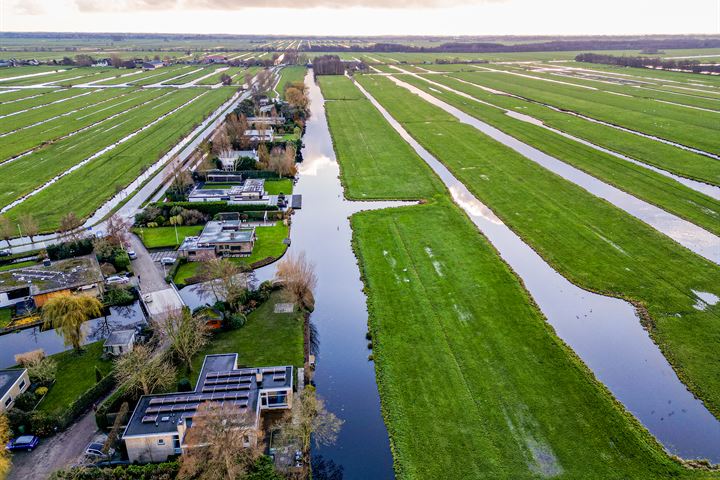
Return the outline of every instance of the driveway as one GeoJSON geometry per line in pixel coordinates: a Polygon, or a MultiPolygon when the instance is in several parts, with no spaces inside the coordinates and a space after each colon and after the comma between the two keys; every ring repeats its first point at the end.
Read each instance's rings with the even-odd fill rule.
{"type": "Polygon", "coordinates": [[[141,293],[144,294],[168,288],[162,272],[162,267],[155,263],[151,255],[142,243],[138,236],[131,234],[130,239],[132,248],[138,257],[132,261],[132,265],[136,278],[140,279],[139,285],[141,293]]]}
{"type": "Polygon", "coordinates": [[[84,456],[84,451],[87,446],[97,435],[101,434],[96,425],[94,411],[91,409],[82,416],[79,420],[66,430],[48,439],[42,439],[40,445],[32,452],[15,452],[12,459],[13,465],[7,480],[47,479],[52,472],[81,462],[84,456]]]}

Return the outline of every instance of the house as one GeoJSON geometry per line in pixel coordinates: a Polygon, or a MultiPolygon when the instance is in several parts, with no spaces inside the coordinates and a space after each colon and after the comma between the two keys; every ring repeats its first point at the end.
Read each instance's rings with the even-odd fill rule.
{"type": "Polygon", "coordinates": [[[111,333],[105,341],[103,347],[103,351],[106,355],[113,356],[119,356],[132,351],[134,346],[136,331],[133,329],[129,329],[125,330],[119,330],[111,332],[111,333]]]}
{"type": "Polygon", "coordinates": [[[146,70],[153,70],[165,66],[164,62],[163,62],[159,60],[152,60],[154,61],[144,62],[142,64],[142,68],[146,70]]]}
{"type": "Polygon", "coordinates": [[[178,255],[192,261],[221,257],[243,257],[248,256],[252,253],[256,237],[255,228],[243,226],[240,220],[209,221],[199,236],[186,238],[178,250],[178,255]]]}
{"type": "Polygon", "coordinates": [[[223,170],[228,171],[233,171],[235,170],[238,159],[243,158],[252,158],[255,162],[259,161],[259,157],[256,150],[231,150],[220,154],[219,159],[223,170]]]}
{"type": "Polygon", "coordinates": [[[180,314],[185,306],[184,302],[175,288],[167,288],[162,290],[147,293],[141,297],[142,305],[149,319],[153,321],[160,322],[165,320],[170,316],[180,314]]]}
{"type": "Polygon", "coordinates": [[[80,294],[85,295],[102,296],[103,290],[103,276],[98,263],[94,256],[87,256],[53,262],[0,272],[0,308],[31,301],[40,309],[46,301],[56,296],[80,294]]]}
{"type": "Polygon", "coordinates": [[[212,63],[225,63],[227,62],[227,58],[226,56],[218,55],[208,55],[203,59],[203,63],[211,64],[212,63]]]}
{"type": "Polygon", "coordinates": [[[242,186],[237,187],[232,187],[230,190],[231,201],[254,200],[262,199],[266,193],[264,188],[265,180],[263,179],[248,178],[243,184],[242,186]]]}
{"type": "Polygon", "coordinates": [[[4,369],[0,371],[0,413],[8,411],[14,404],[16,398],[30,387],[30,381],[26,369],[4,369]]]}
{"type": "Polygon", "coordinates": [[[234,204],[245,203],[249,202],[257,204],[265,204],[272,205],[276,204],[271,201],[271,197],[267,196],[264,187],[264,179],[247,179],[240,185],[232,186],[228,188],[204,188],[196,186],[188,195],[188,202],[210,202],[225,201],[234,204]]]}
{"type": "Polygon", "coordinates": [[[249,138],[251,142],[269,142],[273,141],[274,137],[274,133],[272,128],[262,130],[252,129],[244,131],[244,135],[249,138]]]}
{"type": "Polygon", "coordinates": [[[109,58],[102,58],[104,59],[99,59],[91,66],[94,67],[106,67],[111,66],[112,62],[113,61],[109,58]]]}
{"type": "Polygon", "coordinates": [[[247,120],[250,125],[256,124],[265,125],[270,125],[274,126],[281,125],[285,124],[286,120],[284,116],[271,116],[267,117],[248,117],[247,120]]]}
{"type": "Polygon", "coordinates": [[[246,431],[243,441],[244,446],[253,447],[257,445],[262,416],[270,411],[285,410],[292,408],[293,392],[293,366],[238,368],[237,363],[238,354],[206,355],[194,392],[187,392],[141,396],[122,436],[131,463],[164,462],[171,456],[185,453],[194,446],[188,442],[187,435],[192,428],[193,420],[197,419],[199,407],[204,404],[213,403],[236,407],[238,418],[226,419],[246,431]]]}

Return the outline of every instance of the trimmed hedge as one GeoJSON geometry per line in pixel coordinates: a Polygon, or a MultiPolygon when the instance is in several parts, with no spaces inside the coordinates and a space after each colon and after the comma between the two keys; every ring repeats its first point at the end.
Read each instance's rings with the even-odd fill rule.
{"type": "Polygon", "coordinates": [[[180,468],[179,462],[175,461],[161,463],[141,465],[134,465],[110,467],[73,467],[69,469],[56,471],[50,478],[56,480],[164,480],[176,478],[180,468]]]}
{"type": "Polygon", "coordinates": [[[238,212],[240,213],[254,211],[276,211],[278,206],[259,205],[231,205],[226,202],[221,201],[217,202],[159,202],[153,203],[150,205],[162,209],[171,209],[177,206],[186,209],[192,209],[213,216],[219,213],[232,212],[238,212]]]}

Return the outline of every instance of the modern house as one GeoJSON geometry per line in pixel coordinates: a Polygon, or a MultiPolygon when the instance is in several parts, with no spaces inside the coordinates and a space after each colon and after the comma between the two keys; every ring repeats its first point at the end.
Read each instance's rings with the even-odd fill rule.
{"type": "Polygon", "coordinates": [[[103,347],[103,351],[106,355],[113,356],[119,356],[132,351],[134,347],[136,333],[134,329],[129,329],[125,330],[119,330],[111,332],[111,333],[105,341],[103,347]]]}
{"type": "Polygon", "coordinates": [[[192,261],[221,257],[243,257],[248,256],[252,253],[256,237],[254,227],[245,227],[240,220],[209,221],[199,236],[186,238],[178,250],[178,255],[192,261]]]}
{"type": "Polygon", "coordinates": [[[27,390],[31,384],[26,369],[4,369],[0,371],[0,413],[5,412],[13,406],[16,398],[27,390]]]}
{"type": "Polygon", "coordinates": [[[245,136],[249,137],[251,142],[269,142],[273,141],[274,137],[274,133],[272,128],[267,128],[269,129],[261,130],[251,129],[244,132],[245,136]]]}
{"type": "Polygon", "coordinates": [[[228,152],[224,152],[219,156],[219,160],[221,164],[223,170],[228,171],[235,171],[237,162],[241,158],[252,158],[255,162],[259,161],[259,157],[256,150],[231,150],[228,152]]]}
{"type": "Polygon", "coordinates": [[[245,432],[243,442],[246,447],[256,446],[262,415],[270,411],[291,409],[293,397],[293,366],[249,368],[237,368],[237,354],[206,355],[194,392],[188,392],[142,396],[132,414],[122,437],[125,444],[130,462],[162,462],[174,455],[185,453],[194,446],[188,440],[187,436],[198,416],[201,405],[211,403],[233,407],[229,412],[238,417],[226,419],[245,432]]]}
{"type": "Polygon", "coordinates": [[[256,124],[265,125],[281,125],[285,124],[286,120],[284,116],[263,116],[259,117],[248,117],[247,120],[250,125],[256,124]]]}
{"type": "Polygon", "coordinates": [[[94,256],[87,256],[58,261],[50,263],[0,272],[0,307],[4,307],[31,301],[39,308],[49,299],[56,296],[80,294],[100,297],[103,292],[103,276],[98,263],[94,256]]]}
{"type": "Polygon", "coordinates": [[[264,187],[265,179],[246,179],[242,185],[232,186],[230,188],[208,189],[195,187],[188,196],[188,201],[193,202],[208,202],[225,201],[231,204],[248,203],[265,204],[269,204],[269,198],[266,194],[264,187]]]}

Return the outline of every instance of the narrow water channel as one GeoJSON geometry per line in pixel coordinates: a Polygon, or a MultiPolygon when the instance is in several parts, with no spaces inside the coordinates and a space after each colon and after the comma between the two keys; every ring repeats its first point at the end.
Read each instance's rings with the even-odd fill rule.
{"type": "MultiPolygon", "coordinates": [[[[7,368],[16,364],[14,357],[17,353],[22,353],[37,349],[43,349],[47,355],[58,353],[73,348],[65,345],[62,337],[54,330],[43,330],[39,327],[33,327],[6,334],[0,336],[0,368],[7,368]]],[[[107,316],[91,320],[83,324],[83,330],[86,335],[85,343],[91,343],[106,338],[113,331],[136,324],[145,323],[145,317],[138,301],[131,305],[118,307],[109,307],[107,316]]]]}
{"type": "MultiPolygon", "coordinates": [[[[303,196],[303,207],[292,216],[291,251],[298,253],[303,252],[314,263],[318,282],[315,294],[316,305],[310,320],[316,328],[319,348],[314,379],[318,394],[325,402],[327,408],[344,421],[335,445],[312,449],[314,462],[323,459],[326,465],[341,467],[343,471],[342,479],[390,479],[394,475],[388,436],[381,413],[374,366],[368,357],[366,334],[368,317],[365,296],[355,255],[352,249],[349,216],[363,210],[394,207],[409,204],[405,202],[353,202],[345,200],[339,177],[339,170],[325,114],[324,99],[310,72],[304,80],[309,89],[311,115],[303,140],[303,161],[299,166],[299,180],[293,191],[303,196]]],[[[193,287],[187,287],[179,292],[184,301],[192,308],[206,303],[209,299],[202,297],[193,287]]],[[[277,267],[273,264],[255,271],[258,282],[272,278],[277,267]]],[[[322,479],[321,472],[315,472],[322,479]]]]}
{"type": "Polygon", "coordinates": [[[715,263],[720,265],[720,238],[698,226],[649,203],[637,198],[529,145],[524,143],[492,126],[475,118],[414,86],[390,75],[392,81],[452,115],[462,122],[474,127],[483,133],[550,171],[579,186],[592,194],[609,202],[676,241],[681,245],[715,263]]]}
{"type": "Polygon", "coordinates": [[[720,462],[720,423],[685,386],[642,326],[633,306],[625,301],[588,292],[574,285],[557,272],[498,218],[488,207],[483,204],[440,162],[422,147],[361,85],[360,89],[397,131],[438,175],[448,188],[454,200],[495,247],[503,258],[523,281],[525,286],[561,339],[567,343],[614,395],[664,446],[669,452],[687,459],[708,459],[715,463],[720,462]]]}

